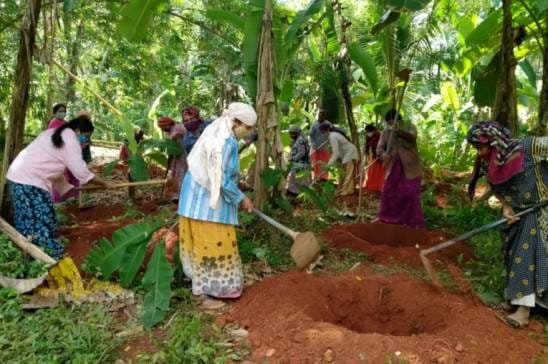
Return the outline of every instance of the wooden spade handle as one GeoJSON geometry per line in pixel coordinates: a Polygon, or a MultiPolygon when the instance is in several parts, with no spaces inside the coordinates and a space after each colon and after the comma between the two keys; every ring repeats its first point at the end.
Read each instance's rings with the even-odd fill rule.
{"type": "Polygon", "coordinates": [[[14,244],[15,244],[25,252],[34,258],[45,263],[50,264],[55,264],[56,260],[51,257],[43,251],[36,245],[30,242],[21,234],[6,221],[0,217],[0,230],[8,236],[14,244]]]}
{"type": "MultiPolygon", "coordinates": [[[[129,182],[121,183],[114,185],[114,189],[115,188],[136,187],[141,186],[158,185],[167,183],[167,179],[163,179],[161,180],[154,180],[138,182],[129,182]]],[[[79,191],[88,191],[104,189],[104,187],[103,186],[95,185],[89,185],[91,186],[86,186],[78,188],[79,191]]]]}
{"type": "Polygon", "coordinates": [[[257,208],[253,209],[254,213],[271,225],[288,235],[292,237],[294,239],[297,237],[298,233],[285,226],[272,218],[266,215],[257,209],[255,209],[257,208]]]}
{"type": "MultiPolygon", "coordinates": [[[[463,240],[465,240],[473,236],[496,227],[506,223],[509,219],[503,218],[483,226],[470,231],[466,233],[447,241],[441,243],[430,248],[421,250],[420,255],[424,257],[430,253],[435,252],[453,245],[463,240]]],[[[546,206],[548,203],[548,201],[543,201],[539,203],[520,212],[515,214],[516,217],[520,217],[528,214],[539,208],[546,206]]]]}

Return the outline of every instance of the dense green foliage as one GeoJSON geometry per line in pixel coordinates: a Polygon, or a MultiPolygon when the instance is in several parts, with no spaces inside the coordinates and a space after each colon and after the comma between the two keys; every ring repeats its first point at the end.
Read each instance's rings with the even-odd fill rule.
{"type": "MultiPolygon", "coordinates": [[[[273,21],[276,64],[275,84],[282,126],[296,123],[306,128],[314,118],[318,102],[327,110],[330,119],[346,127],[341,91],[342,82],[347,77],[341,65],[345,47],[341,39],[346,38],[350,59],[350,89],[354,112],[359,128],[370,122],[379,122],[384,111],[391,105],[398,86],[396,72],[408,66],[413,71],[402,109],[405,118],[412,120],[419,128],[421,153],[430,167],[469,168],[470,156],[463,142],[465,131],[472,122],[490,117],[484,106],[493,100],[497,73],[495,56],[500,49],[501,11],[499,1],[482,0],[476,1],[342,1],[342,8],[330,1],[292,1],[276,1],[273,21]]],[[[54,18],[55,31],[40,20],[37,45],[41,55],[53,43],[52,58],[76,73],[83,83],[74,83],[57,67],[44,62],[44,57],[36,56],[27,125],[29,135],[39,132],[50,115],[51,104],[56,101],[68,101],[70,116],[82,108],[90,110],[98,126],[95,138],[123,140],[125,132],[121,120],[140,126],[149,135],[160,136],[153,123],[158,115],[168,115],[179,120],[181,107],[196,104],[206,118],[217,115],[226,103],[233,100],[254,101],[261,13],[264,0],[232,1],[131,0],[99,2],[71,1],[44,3],[44,18],[54,18]],[[121,119],[87,90],[84,85],[96,91],[124,113],[121,119]]],[[[514,1],[514,24],[525,27],[527,33],[522,44],[516,47],[519,113],[523,131],[536,127],[542,65],[542,26],[546,28],[545,15],[548,10],[541,0],[514,1]]],[[[19,0],[3,4],[0,18],[0,77],[0,131],[7,120],[19,25],[25,1],[19,0]]]]}
{"type": "Polygon", "coordinates": [[[12,278],[16,278],[23,279],[36,278],[44,274],[47,270],[45,264],[30,257],[21,251],[15,244],[11,242],[9,238],[3,234],[0,234],[0,275],[12,278]]]}

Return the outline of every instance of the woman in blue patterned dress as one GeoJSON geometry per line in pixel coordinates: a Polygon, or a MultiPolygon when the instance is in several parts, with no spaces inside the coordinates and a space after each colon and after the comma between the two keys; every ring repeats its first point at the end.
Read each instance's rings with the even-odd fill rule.
{"type": "Polygon", "coordinates": [[[473,196],[476,181],[481,175],[485,175],[502,206],[502,213],[509,221],[507,226],[502,229],[503,249],[507,275],[506,299],[516,308],[515,312],[505,317],[507,323],[514,327],[528,326],[530,309],[536,305],[548,307],[548,206],[518,218],[515,214],[536,204],[548,200],[548,137],[527,137],[521,140],[512,139],[507,129],[494,122],[483,122],[473,126],[469,131],[466,139],[477,149],[478,154],[470,187],[470,195],[473,196]]]}

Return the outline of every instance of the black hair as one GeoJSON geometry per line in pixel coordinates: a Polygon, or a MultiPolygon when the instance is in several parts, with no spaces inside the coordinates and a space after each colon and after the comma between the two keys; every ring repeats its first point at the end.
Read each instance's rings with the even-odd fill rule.
{"type": "Polygon", "coordinates": [[[365,131],[367,132],[371,132],[377,130],[377,129],[374,124],[367,124],[365,127],[365,131]]]}
{"type": "Polygon", "coordinates": [[[144,136],[144,134],[143,130],[140,130],[135,132],[134,137],[136,142],[139,143],[143,140],[144,136]]]}
{"type": "Polygon", "coordinates": [[[400,121],[402,120],[402,116],[398,112],[396,109],[391,109],[386,113],[384,118],[386,122],[387,121],[396,120],[400,121]]]}
{"type": "Polygon", "coordinates": [[[69,128],[73,130],[78,130],[82,133],[91,133],[95,130],[93,124],[89,116],[82,115],[73,119],[56,129],[51,138],[53,143],[56,148],[61,148],[64,144],[61,134],[65,129],[69,128]]]}
{"type": "Polygon", "coordinates": [[[53,114],[55,114],[60,108],[64,108],[65,110],[67,109],[65,104],[61,103],[58,103],[53,106],[53,114]]]}

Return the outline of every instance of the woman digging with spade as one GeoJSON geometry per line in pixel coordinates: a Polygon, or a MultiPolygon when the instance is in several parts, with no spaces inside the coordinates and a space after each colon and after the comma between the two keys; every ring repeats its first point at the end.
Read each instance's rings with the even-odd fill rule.
{"type": "Polygon", "coordinates": [[[239,171],[238,140],[243,139],[252,132],[258,117],[253,108],[247,104],[235,102],[229,105],[222,115],[206,128],[194,146],[188,157],[189,168],[182,183],[179,201],[180,257],[185,275],[192,280],[192,294],[204,297],[204,306],[210,308],[218,307],[219,302],[208,298],[237,298],[242,294],[244,281],[242,265],[238,250],[235,227],[238,223],[238,206],[251,213],[253,209],[253,202],[238,189],[239,171]]]}
{"type": "Polygon", "coordinates": [[[548,207],[542,208],[521,217],[516,217],[515,214],[536,204],[548,200],[548,137],[527,137],[521,140],[511,138],[509,131],[495,122],[483,122],[471,127],[466,138],[477,150],[477,156],[471,181],[469,187],[469,197],[473,198],[477,180],[484,174],[502,206],[502,215],[508,219],[508,225],[502,229],[503,250],[507,274],[507,285],[504,296],[516,308],[515,312],[504,317],[505,322],[511,326],[518,328],[527,326],[529,322],[530,309],[536,305],[548,307],[548,207]]]}
{"type": "Polygon", "coordinates": [[[36,244],[54,259],[60,259],[64,254],[65,247],[57,238],[57,221],[50,193],[55,188],[62,196],[75,187],[66,181],[63,173],[67,170],[82,184],[92,182],[108,188],[114,187],[112,183],[103,179],[89,171],[83,159],[79,137],[83,135],[90,136],[94,129],[92,122],[87,116],[80,116],[55,129],[49,129],[39,134],[37,138],[21,151],[9,167],[7,174],[8,184],[13,207],[13,218],[15,227],[23,236],[32,237],[32,243],[36,244]]]}

